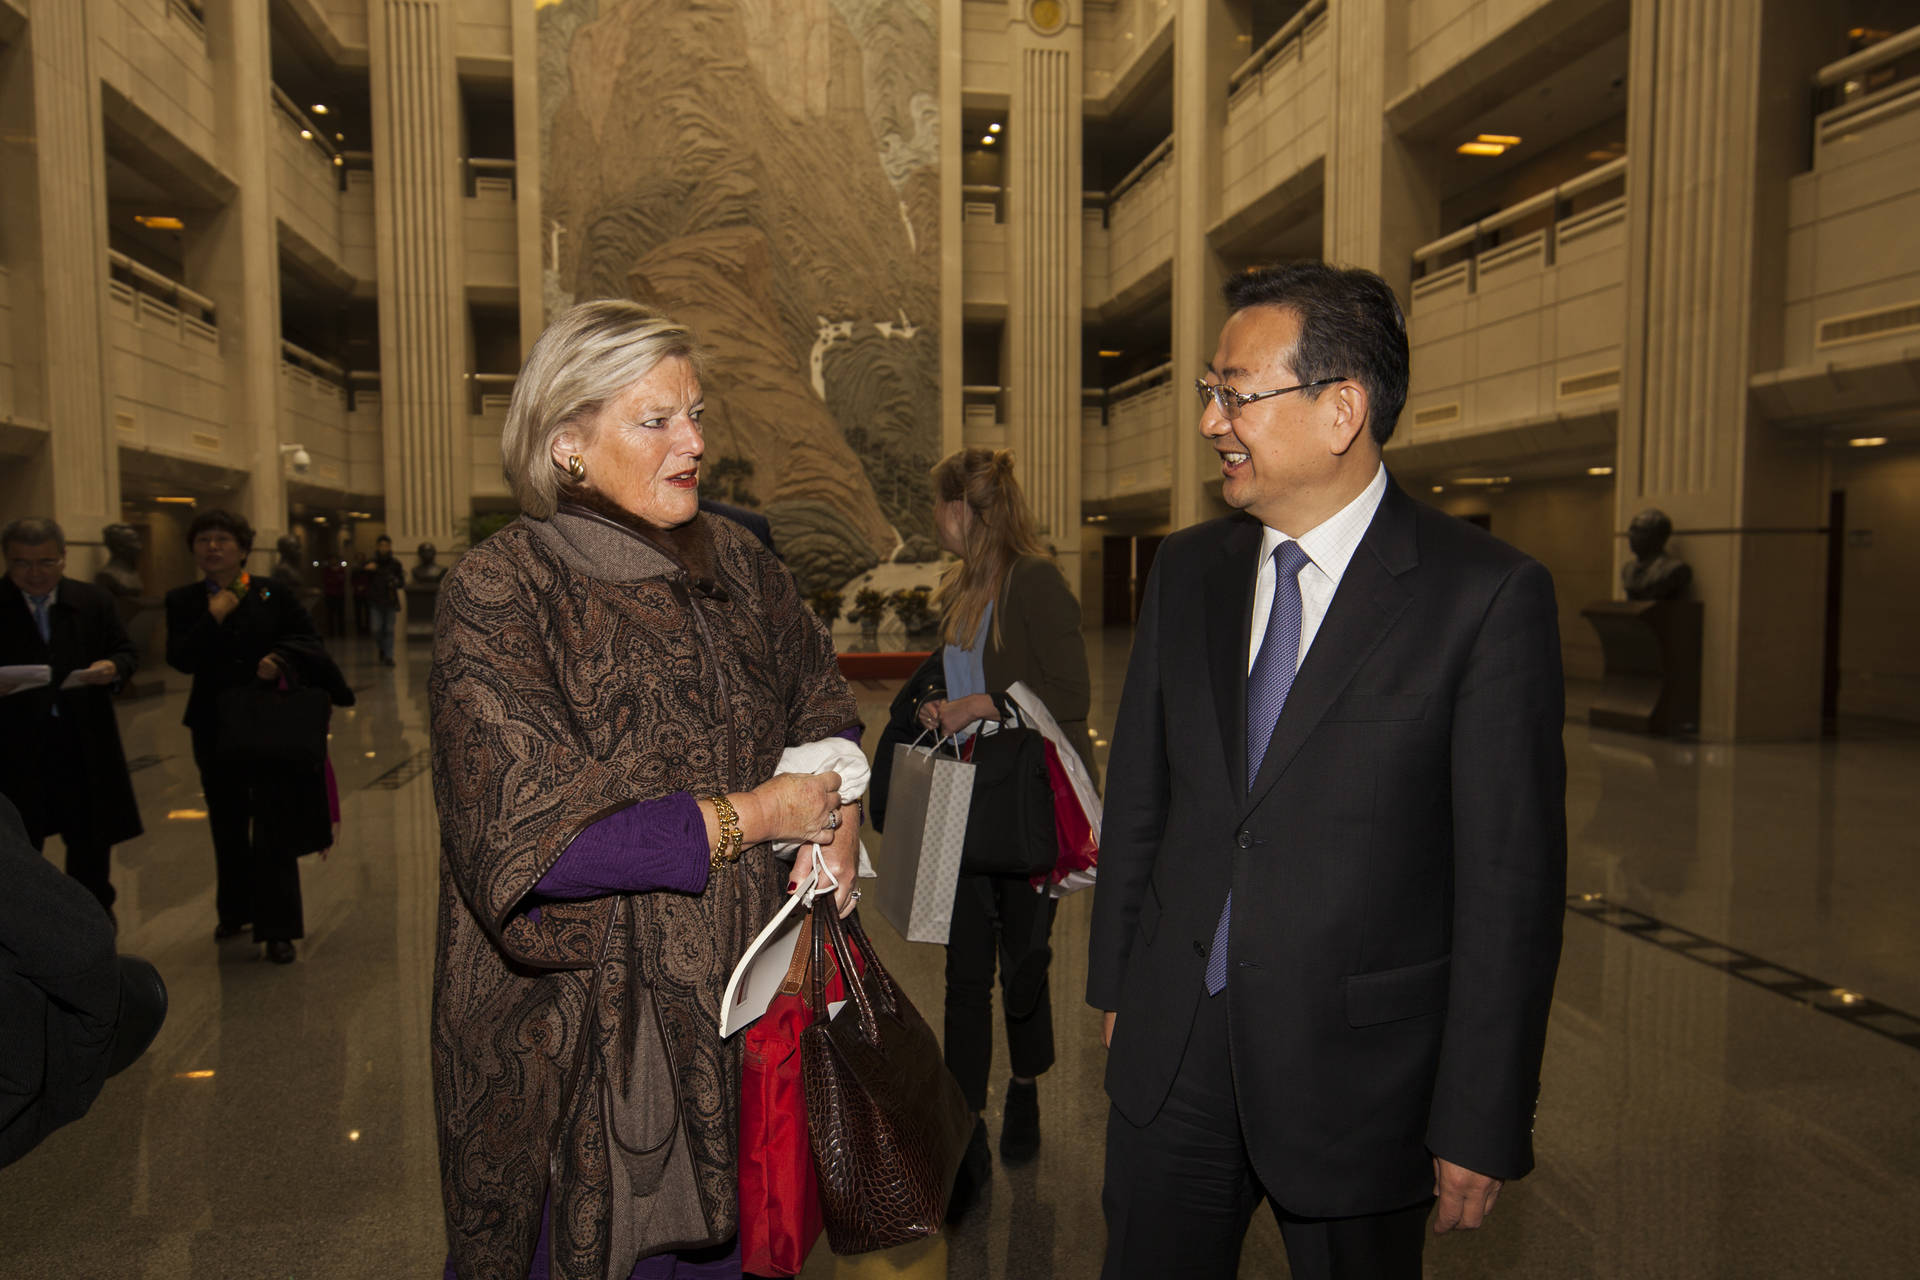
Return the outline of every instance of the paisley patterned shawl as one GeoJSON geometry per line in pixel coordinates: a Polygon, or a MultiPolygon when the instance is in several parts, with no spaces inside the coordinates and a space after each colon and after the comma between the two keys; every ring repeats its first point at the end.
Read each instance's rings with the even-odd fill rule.
{"type": "Polygon", "coordinates": [[[549,521],[519,520],[468,553],[442,582],[429,690],[442,863],[433,1027],[435,1099],[449,1240],[461,1276],[521,1279],[527,1274],[544,1196],[552,1191],[554,1276],[625,1275],[635,1257],[734,1234],[739,1046],[718,1039],[718,1006],[732,965],[779,902],[785,875],[766,846],[751,847],[699,895],[657,892],[542,905],[535,920],[527,912],[529,894],[580,829],[615,809],[684,789],[699,794],[750,789],[771,776],[785,747],[834,735],[857,719],[825,628],[801,605],[793,578],[755,539],[727,521],[701,516],[688,528],[710,583],[657,544],[593,514],[564,510],[549,521]]]}

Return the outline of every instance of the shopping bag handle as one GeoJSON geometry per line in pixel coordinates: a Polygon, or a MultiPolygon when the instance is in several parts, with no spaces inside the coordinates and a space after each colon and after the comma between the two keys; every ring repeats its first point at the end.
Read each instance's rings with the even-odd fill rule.
{"type": "MultiPolygon", "coordinates": [[[[931,749],[936,754],[942,744],[950,744],[956,760],[962,759],[957,734],[939,736],[931,749]]],[[[909,750],[917,750],[924,739],[934,731],[930,729],[924,729],[909,745],[909,750]]]]}

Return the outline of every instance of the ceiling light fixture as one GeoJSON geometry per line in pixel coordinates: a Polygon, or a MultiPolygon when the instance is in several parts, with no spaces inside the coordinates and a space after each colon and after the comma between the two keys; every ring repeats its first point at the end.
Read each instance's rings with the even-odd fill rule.
{"type": "Polygon", "coordinates": [[[1594,466],[1587,468],[1587,475],[1595,477],[1604,477],[1613,475],[1614,471],[1613,466],[1594,466]]]}
{"type": "Polygon", "coordinates": [[[300,136],[302,140],[312,140],[314,135],[310,129],[302,128],[300,131],[300,136]]]}
{"type": "Polygon", "coordinates": [[[1119,357],[1124,353],[1119,349],[1099,349],[1097,353],[1100,358],[1115,358],[1119,357]]]}
{"type": "Polygon", "coordinates": [[[195,505],[196,499],[189,496],[159,496],[151,500],[157,503],[187,505],[195,505]]]}
{"type": "Polygon", "coordinates": [[[1476,476],[1472,477],[1457,477],[1453,483],[1462,485],[1479,486],[1502,486],[1511,483],[1511,476],[1476,476]]]}
{"type": "Polygon", "coordinates": [[[989,124],[988,131],[990,134],[997,135],[1002,132],[1002,127],[1001,123],[996,121],[989,124]]]}
{"type": "Polygon", "coordinates": [[[322,103],[314,103],[311,108],[313,114],[323,116],[329,113],[326,105],[322,103]]]}
{"type": "Polygon", "coordinates": [[[139,224],[150,229],[179,231],[184,229],[184,221],[177,216],[165,215],[134,215],[134,221],[139,224]]]}
{"type": "Polygon", "coordinates": [[[1507,148],[1505,145],[1476,142],[1461,143],[1457,148],[1457,154],[1480,157],[1496,157],[1502,155],[1507,148]]]}
{"type": "Polygon", "coordinates": [[[1520,144],[1522,140],[1520,136],[1513,135],[1480,133],[1476,135],[1476,140],[1483,143],[1512,147],[1520,144]]]}
{"type": "Polygon", "coordinates": [[[984,146],[990,146],[994,144],[997,138],[990,134],[988,135],[983,135],[980,143],[984,146]]]}
{"type": "Polygon", "coordinates": [[[1883,436],[1865,436],[1850,438],[1848,442],[1850,447],[1861,448],[1882,446],[1888,443],[1888,438],[1883,436]]]}
{"type": "Polygon", "coordinates": [[[1432,492],[1436,494],[1443,493],[1444,491],[1444,485],[1437,484],[1432,486],[1432,492]]]}

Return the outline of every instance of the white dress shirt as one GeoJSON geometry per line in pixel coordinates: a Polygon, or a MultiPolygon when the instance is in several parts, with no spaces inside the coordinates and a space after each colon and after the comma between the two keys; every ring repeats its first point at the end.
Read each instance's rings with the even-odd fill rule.
{"type": "MultiPolygon", "coordinates": [[[[1303,663],[1353,555],[1371,523],[1385,494],[1388,476],[1383,463],[1366,488],[1343,509],[1296,540],[1310,560],[1297,575],[1302,604],[1301,630],[1296,669],[1303,663]]],[[[1289,537],[1270,527],[1264,527],[1257,572],[1247,662],[1249,674],[1265,634],[1274,597],[1276,570],[1273,552],[1289,537]]]]}

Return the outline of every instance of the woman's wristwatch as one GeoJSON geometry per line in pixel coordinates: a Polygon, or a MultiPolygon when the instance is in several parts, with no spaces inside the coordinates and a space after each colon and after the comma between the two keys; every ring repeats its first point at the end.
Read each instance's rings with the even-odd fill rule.
{"type": "Polygon", "coordinates": [[[737,810],[724,794],[716,793],[708,798],[714,807],[716,818],[719,828],[719,837],[710,857],[710,868],[716,870],[723,866],[737,863],[741,855],[743,839],[737,810]]]}

